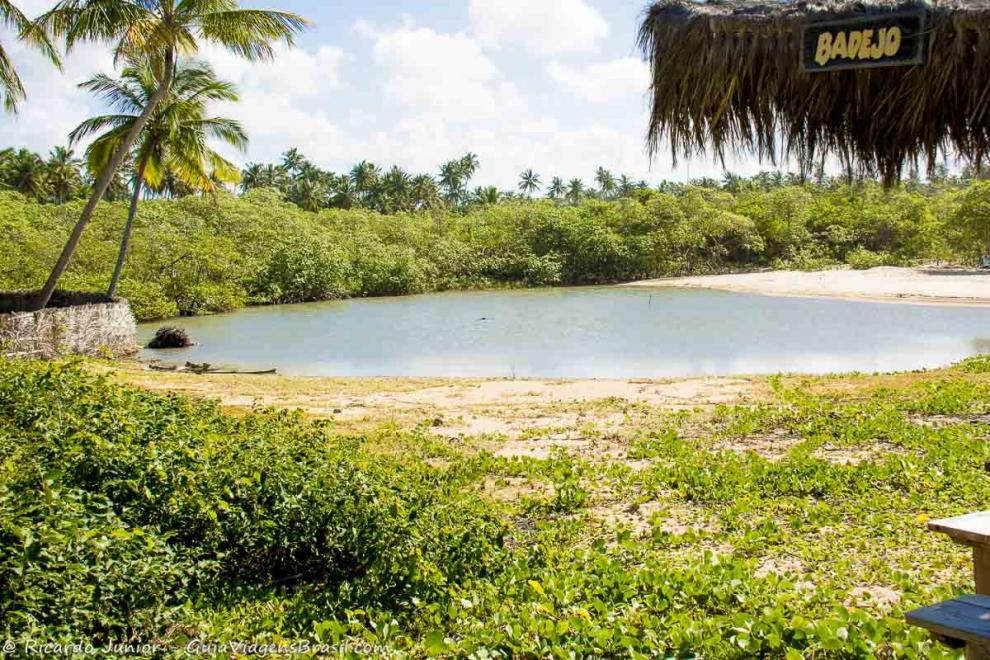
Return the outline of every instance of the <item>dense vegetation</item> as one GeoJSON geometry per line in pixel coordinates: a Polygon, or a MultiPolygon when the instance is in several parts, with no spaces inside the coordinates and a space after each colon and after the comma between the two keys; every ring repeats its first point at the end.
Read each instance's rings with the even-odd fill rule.
{"type": "MultiPolygon", "coordinates": [[[[779,176],[653,189],[639,189],[616,200],[588,199],[574,204],[545,199],[514,199],[495,204],[383,214],[362,208],[304,211],[273,189],[254,189],[240,195],[194,196],[143,201],[136,221],[131,254],[120,288],[142,319],[216,312],[246,304],[293,302],[347,297],[404,294],[456,288],[604,283],[648,277],[769,267],[815,268],[844,262],[859,268],[929,259],[974,263],[990,240],[990,185],[983,182],[906,185],[888,192],[875,183],[800,185],[779,176]]],[[[0,193],[0,289],[38,288],[81,208],[80,199],[59,205],[38,203],[16,192],[0,193]]],[[[103,291],[109,281],[127,211],[126,202],[103,203],[65,277],[63,288],[103,291]]]]}
{"type": "Polygon", "coordinates": [[[375,649],[492,657],[594,655],[741,657],[935,657],[946,651],[903,623],[902,610],[949,596],[971,582],[968,554],[925,530],[925,519],[982,507],[990,496],[983,418],[990,412],[990,363],[984,358],[913,378],[771,380],[776,392],[766,403],[681,415],[623,403],[624,414],[640,421],[627,449],[634,462],[556,452],[545,458],[505,458],[431,437],[427,431],[382,430],[360,438],[337,435],[332,422],[309,422],[296,415],[268,410],[232,417],[214,405],[112,384],[71,364],[0,361],[0,635],[13,640],[153,642],[180,651],[192,638],[223,642],[366,644],[375,649]],[[601,523],[603,511],[631,511],[653,505],[645,531],[601,523]],[[520,484],[511,499],[492,495],[507,483],[520,484]],[[770,437],[781,447],[773,457],[762,451],[770,437]]]}

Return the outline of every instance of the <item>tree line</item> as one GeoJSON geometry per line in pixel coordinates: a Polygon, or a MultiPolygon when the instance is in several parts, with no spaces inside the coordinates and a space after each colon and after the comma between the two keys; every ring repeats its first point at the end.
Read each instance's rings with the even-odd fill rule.
{"type": "MultiPolygon", "coordinates": [[[[653,187],[616,200],[585,199],[574,205],[550,199],[515,198],[498,204],[383,213],[360,207],[306,211],[269,186],[235,194],[221,188],[212,194],[140,200],[140,213],[131,214],[129,200],[100,204],[91,230],[65,275],[65,286],[79,291],[98,288],[114,277],[120,234],[129,221],[135,222],[127,269],[117,275],[120,289],[141,320],[218,312],[252,304],[270,304],[480,288],[600,284],[655,277],[743,271],[764,268],[817,269],[843,264],[858,268],[926,262],[977,263],[990,241],[990,182],[978,181],[968,185],[929,182],[887,190],[876,183],[779,185],[765,189],[749,181],[732,192],[724,186],[679,185],[663,192],[653,187]]],[[[60,205],[38,202],[17,192],[0,192],[0,289],[28,289],[44,277],[46,265],[55,258],[85,200],[77,199],[60,205]]]]}

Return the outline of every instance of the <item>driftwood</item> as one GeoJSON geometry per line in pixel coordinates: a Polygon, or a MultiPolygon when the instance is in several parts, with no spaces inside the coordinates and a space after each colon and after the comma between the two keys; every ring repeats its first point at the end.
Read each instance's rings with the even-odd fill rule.
{"type": "Polygon", "coordinates": [[[199,375],[229,374],[252,375],[272,375],[277,373],[277,369],[251,371],[229,370],[213,369],[209,363],[198,363],[186,362],[185,366],[149,364],[148,366],[150,370],[160,372],[183,373],[191,373],[199,375]]]}

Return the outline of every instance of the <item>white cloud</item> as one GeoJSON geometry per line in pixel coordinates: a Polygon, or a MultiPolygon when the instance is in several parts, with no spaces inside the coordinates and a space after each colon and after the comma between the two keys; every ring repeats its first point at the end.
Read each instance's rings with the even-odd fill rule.
{"type": "Polygon", "coordinates": [[[582,0],[471,0],[469,11],[472,29],[486,45],[521,44],[531,52],[542,56],[573,52],[585,52],[594,50],[598,42],[609,34],[609,25],[599,12],[582,0]]]}
{"type": "Polygon", "coordinates": [[[501,73],[475,40],[463,33],[445,33],[407,23],[395,29],[381,30],[365,22],[354,26],[358,32],[373,40],[373,57],[384,73],[383,90],[390,96],[405,106],[454,122],[474,122],[508,114],[516,115],[525,112],[526,102],[515,84],[501,79],[501,73]]]}
{"type": "MultiPolygon", "coordinates": [[[[207,46],[199,55],[212,63],[221,77],[239,85],[241,102],[214,108],[215,114],[241,120],[251,139],[248,155],[224,152],[236,161],[272,161],[293,145],[320,166],[339,171],[364,158],[385,166],[395,163],[411,171],[436,173],[440,162],[472,150],[480,156],[482,166],[471,185],[490,184],[514,189],[520,171],[531,166],[548,182],[552,176],[581,177],[590,184],[596,165],[654,181],[669,173],[669,157],[659,156],[652,174],[642,146],[647,117],[635,103],[648,84],[644,65],[628,57],[575,67],[562,57],[549,64],[531,55],[528,70],[509,77],[501,66],[506,51],[487,47],[509,44],[542,55],[593,49],[609,29],[604,20],[581,0],[540,0],[527,7],[517,0],[496,3],[473,0],[471,7],[472,28],[446,32],[405,19],[396,26],[380,26],[360,20],[353,27],[369,47],[351,54],[327,43],[306,49],[281,49],[272,63],[249,63],[225,51],[207,46]],[[576,102],[548,83],[544,73],[575,97],[604,108],[576,102]]],[[[111,72],[112,60],[105,45],[81,45],[67,59],[64,74],[15,41],[8,47],[30,95],[18,117],[0,116],[0,146],[26,146],[43,153],[66,140],[67,133],[80,121],[101,108],[75,85],[98,71],[111,72]]],[[[698,160],[674,173],[679,178],[720,173],[720,166],[698,160]]]]}
{"type": "Polygon", "coordinates": [[[342,88],[341,69],[350,58],[344,51],[336,47],[325,45],[314,50],[292,49],[283,46],[277,47],[275,60],[265,62],[249,62],[221,48],[211,46],[201,49],[200,57],[210,62],[220,78],[236,83],[240,93],[240,102],[216,107],[215,113],[240,121],[250,138],[249,157],[224,149],[224,153],[235,161],[254,160],[273,160],[291,146],[299,146],[316,161],[334,157],[349,141],[342,130],[322,110],[333,101],[331,93],[342,88]]]}
{"type": "Polygon", "coordinates": [[[599,63],[595,63],[582,67],[574,67],[557,62],[550,63],[547,67],[547,72],[553,80],[566,90],[578,98],[591,103],[602,104],[626,103],[645,94],[649,89],[650,75],[648,65],[636,58],[629,57],[599,63]]]}
{"type": "Polygon", "coordinates": [[[211,62],[221,78],[235,82],[245,92],[261,89],[293,98],[300,98],[316,96],[323,92],[337,89],[341,86],[340,69],[348,58],[343,50],[332,46],[321,46],[313,52],[299,48],[291,49],[283,45],[278,45],[274,60],[261,62],[250,62],[224,49],[214,46],[208,46],[201,50],[198,56],[211,62]]]}
{"type": "Polygon", "coordinates": [[[37,52],[18,41],[10,41],[5,46],[25,87],[27,100],[21,103],[19,113],[15,115],[0,114],[0,146],[26,147],[45,155],[53,146],[67,144],[69,132],[83,120],[100,110],[100,105],[88,94],[78,89],[77,84],[87,79],[97,72],[112,72],[112,56],[105,47],[93,44],[78,45],[65,60],[63,70],[59,71],[37,52]]]}

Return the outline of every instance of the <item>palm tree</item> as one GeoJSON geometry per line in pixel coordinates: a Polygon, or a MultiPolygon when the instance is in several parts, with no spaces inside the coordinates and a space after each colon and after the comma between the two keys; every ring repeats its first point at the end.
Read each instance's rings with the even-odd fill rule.
{"type": "Polygon", "coordinates": [[[76,196],[82,188],[83,184],[81,173],[81,161],[75,158],[72,149],[60,146],[53,149],[46,164],[48,182],[50,187],[53,200],[56,204],[61,204],[76,196]]]}
{"type": "Polygon", "coordinates": [[[381,211],[385,213],[393,213],[400,210],[407,210],[412,206],[411,193],[411,177],[398,166],[394,166],[382,177],[381,186],[383,199],[381,211]]]}
{"type": "Polygon", "coordinates": [[[242,171],[241,176],[241,189],[243,193],[255,188],[261,187],[264,169],[264,165],[257,163],[248,163],[242,171]]]}
{"type": "Polygon", "coordinates": [[[548,188],[548,196],[552,199],[561,199],[566,193],[566,187],[561,177],[553,177],[550,185],[548,188]]]}
{"type": "Polygon", "coordinates": [[[70,260],[98,203],[140,134],[171,86],[178,56],[194,54],[201,43],[213,43],[249,60],[270,59],[274,56],[273,42],[281,41],[291,46],[294,35],[309,24],[303,17],[288,12],[240,8],[235,0],[62,0],[37,21],[42,28],[64,38],[67,51],[83,41],[111,41],[118,61],[131,57],[147,58],[155,64],[157,84],[142,113],[126,133],[95,182],[93,193],[84,208],[48,279],[34,302],[35,310],[46,306],[70,260]]]}
{"type": "Polygon", "coordinates": [[[295,175],[304,164],[308,164],[304,156],[300,153],[298,149],[293,147],[291,148],[282,155],[282,166],[290,175],[295,175]]]}
{"type": "Polygon", "coordinates": [[[474,202],[480,205],[493,205],[498,204],[502,196],[496,186],[488,186],[486,187],[478,187],[474,190],[473,195],[474,202]]]}
{"type": "Polygon", "coordinates": [[[520,174],[520,181],[518,186],[520,190],[528,196],[531,196],[533,192],[539,190],[541,182],[539,176],[531,169],[527,169],[520,174]]]}
{"type": "Polygon", "coordinates": [[[380,169],[372,163],[366,161],[362,161],[351,168],[350,176],[351,181],[359,196],[363,203],[367,206],[373,205],[374,200],[381,173],[380,169]]]}
{"type": "MultiPolygon", "coordinates": [[[[206,116],[207,105],[214,102],[232,102],[239,99],[233,84],[219,81],[209,64],[188,61],[175,67],[169,90],[150,117],[133,148],[136,167],[130,208],[107,297],[114,298],[126,257],[131,232],[143,186],[167,190],[175,196],[189,190],[214,191],[215,181],[236,182],[240,179],[239,169],[207,146],[208,139],[215,139],[240,149],[246,148],[247,138],[239,123],[229,119],[206,116]]],[[[99,116],[84,121],[69,135],[72,143],[103,131],[86,150],[87,164],[92,172],[101,172],[152,101],[159,83],[156,72],[161,70],[146,60],[131,60],[119,80],[100,73],[79,86],[97,95],[109,106],[117,110],[117,114],[99,116]]]]}
{"type": "Polygon", "coordinates": [[[584,182],[580,179],[576,178],[568,181],[567,192],[567,198],[574,204],[578,204],[584,195],[584,182]]]}
{"type": "Polygon", "coordinates": [[[411,192],[415,208],[422,209],[434,208],[440,206],[442,203],[437,183],[432,176],[425,174],[414,176],[411,182],[411,192]]]}
{"type": "Polygon", "coordinates": [[[346,174],[334,178],[331,197],[331,204],[336,207],[346,209],[352,208],[360,203],[357,191],[350,177],[346,174]]]}
{"type": "Polygon", "coordinates": [[[453,204],[459,203],[462,199],[464,195],[464,172],[461,161],[455,160],[446,162],[441,166],[439,179],[440,185],[444,190],[444,197],[447,202],[453,204]]]}
{"type": "Polygon", "coordinates": [[[598,167],[595,175],[595,179],[599,186],[599,190],[602,198],[607,200],[613,197],[616,189],[616,185],[614,177],[611,172],[603,167],[598,167]]]}
{"type": "MultiPolygon", "coordinates": [[[[13,4],[8,0],[0,0],[0,23],[17,31],[17,39],[36,48],[57,67],[62,66],[56,50],[51,43],[45,29],[36,22],[30,20],[13,4]]],[[[2,89],[4,109],[10,113],[15,113],[19,102],[27,97],[24,87],[4,48],[0,44],[0,91],[2,89]]]]}
{"type": "Polygon", "coordinates": [[[21,149],[15,152],[9,152],[3,163],[2,179],[5,186],[9,188],[33,197],[39,201],[45,201],[49,199],[51,192],[49,185],[47,169],[43,160],[35,153],[27,149],[21,149]]]}
{"type": "Polygon", "coordinates": [[[637,187],[633,180],[627,175],[623,174],[619,178],[617,183],[618,193],[620,197],[630,197],[637,187]]]}
{"type": "Polygon", "coordinates": [[[466,185],[476,172],[480,163],[478,156],[471,152],[467,152],[459,161],[459,163],[463,177],[463,183],[466,185]]]}

